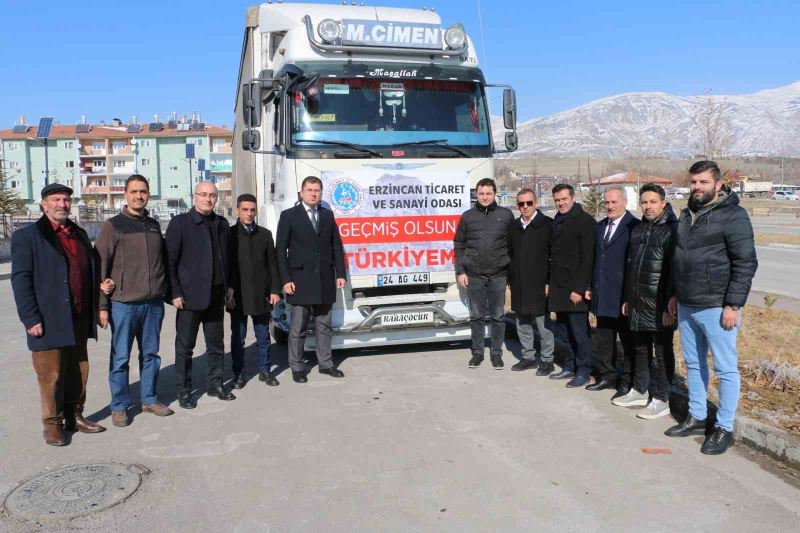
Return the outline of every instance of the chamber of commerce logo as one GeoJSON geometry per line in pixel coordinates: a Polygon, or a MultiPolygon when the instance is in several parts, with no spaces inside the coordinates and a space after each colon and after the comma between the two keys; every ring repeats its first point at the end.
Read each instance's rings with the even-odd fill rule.
{"type": "Polygon", "coordinates": [[[347,178],[340,178],[334,180],[329,187],[330,193],[330,204],[337,215],[348,215],[354,213],[360,209],[364,202],[364,194],[360,185],[356,182],[347,178]]]}

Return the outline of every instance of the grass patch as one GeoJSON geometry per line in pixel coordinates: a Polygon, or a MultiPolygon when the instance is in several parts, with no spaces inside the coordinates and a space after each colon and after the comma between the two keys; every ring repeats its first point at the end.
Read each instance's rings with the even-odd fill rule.
{"type": "Polygon", "coordinates": [[[767,233],[757,232],[755,235],[755,241],[756,245],[766,246],[772,243],[781,244],[800,245],[800,235],[783,234],[775,233],[767,233]]]}

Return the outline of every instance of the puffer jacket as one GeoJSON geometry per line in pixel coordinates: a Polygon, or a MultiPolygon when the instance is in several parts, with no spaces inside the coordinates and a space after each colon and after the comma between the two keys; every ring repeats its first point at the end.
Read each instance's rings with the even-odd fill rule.
{"type": "Polygon", "coordinates": [[[685,306],[720,307],[726,305],[743,306],[746,302],[758,264],[754,243],[753,229],[745,209],[740,206],[738,196],[726,185],[720,191],[718,201],[693,213],[687,207],[682,211],[678,223],[676,245],[672,262],[675,293],[680,304],[685,306]]]}
{"type": "Polygon", "coordinates": [[[510,210],[493,203],[488,206],[482,206],[476,203],[475,207],[468,210],[461,216],[454,238],[455,266],[457,275],[465,273],[472,276],[488,277],[493,278],[507,275],[510,259],[507,243],[507,227],[514,220],[514,216],[510,210]]]}
{"type": "Polygon", "coordinates": [[[671,262],[678,222],[671,205],[667,204],[666,209],[659,218],[651,222],[643,218],[642,223],[634,228],[631,233],[626,262],[625,302],[627,303],[629,324],[632,331],[656,331],[665,329],[661,319],[673,291],[670,282],[671,262]]]}

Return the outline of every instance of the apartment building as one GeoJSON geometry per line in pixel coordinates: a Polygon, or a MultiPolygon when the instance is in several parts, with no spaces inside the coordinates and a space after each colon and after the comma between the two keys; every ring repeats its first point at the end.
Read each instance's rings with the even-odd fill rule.
{"type": "Polygon", "coordinates": [[[209,179],[216,182],[220,192],[220,208],[231,207],[232,131],[200,122],[199,115],[193,114],[191,118],[173,118],[160,123],[157,115],[151,123],[139,124],[134,117],[127,125],[116,119],[110,124],[90,124],[84,120],[74,125],[54,125],[48,137],[46,150],[42,139],[37,138],[37,127],[25,124],[24,116],[12,129],[0,130],[0,155],[7,179],[6,187],[17,191],[21,198],[35,211],[41,189],[44,185],[46,167],[49,183],[58,182],[73,187],[76,202],[80,205],[114,208],[122,207],[125,179],[133,173],[143,174],[150,182],[152,210],[173,212],[183,210],[191,205],[191,189],[200,179],[209,179]],[[193,145],[193,158],[187,158],[187,145],[193,145]]]}

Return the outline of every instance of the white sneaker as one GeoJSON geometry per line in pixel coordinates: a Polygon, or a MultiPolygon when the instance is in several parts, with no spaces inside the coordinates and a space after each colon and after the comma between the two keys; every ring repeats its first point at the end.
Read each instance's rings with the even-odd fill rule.
{"type": "Polygon", "coordinates": [[[626,394],[611,401],[613,405],[624,407],[645,406],[648,404],[648,394],[639,392],[634,388],[632,387],[627,394],[626,394]]]}
{"type": "Polygon", "coordinates": [[[653,398],[644,409],[637,413],[637,417],[644,419],[654,419],[669,415],[670,413],[669,403],[653,398]]]}

